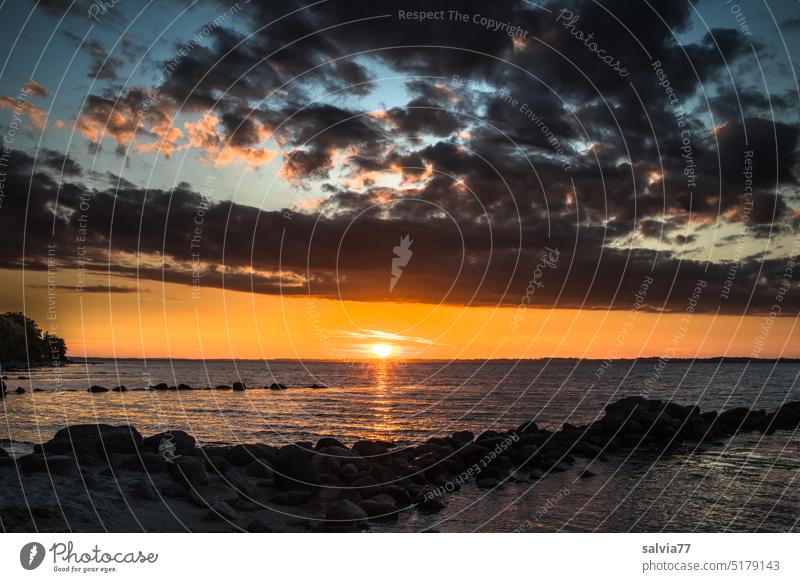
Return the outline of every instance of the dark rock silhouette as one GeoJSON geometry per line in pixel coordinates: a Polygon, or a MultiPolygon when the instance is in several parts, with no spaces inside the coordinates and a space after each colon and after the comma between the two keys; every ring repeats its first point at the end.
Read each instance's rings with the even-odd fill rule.
{"type": "MultiPolygon", "coordinates": [[[[532,420],[507,431],[488,430],[476,436],[465,430],[408,447],[379,440],[360,440],[349,447],[334,437],[276,447],[259,443],[198,447],[193,436],[177,430],[143,438],[133,426],[75,425],[59,430],[50,441],[34,447],[34,452],[13,460],[0,448],[0,471],[15,466],[29,479],[42,478],[85,479],[85,487],[98,487],[106,480],[112,488],[121,474],[161,476],[157,490],[140,478],[131,486],[130,500],[143,502],[169,497],[183,497],[192,505],[206,509],[206,520],[240,523],[241,530],[265,531],[271,528],[266,522],[259,523],[252,518],[260,503],[308,511],[323,529],[351,529],[367,522],[397,519],[398,514],[413,507],[422,512],[438,512],[446,509],[448,496],[470,482],[487,490],[503,487],[509,479],[546,479],[550,474],[571,469],[580,457],[599,463],[618,450],[652,459],[664,454],[673,454],[739,433],[797,429],[800,424],[800,402],[785,403],[775,412],[738,407],[718,413],[702,411],[697,407],[630,396],[608,405],[600,419],[581,427],[566,423],[557,431],[542,430],[532,420]],[[86,469],[99,468],[89,476],[86,469]]],[[[591,479],[595,473],[585,468],[579,471],[578,478],[591,479]]]]}

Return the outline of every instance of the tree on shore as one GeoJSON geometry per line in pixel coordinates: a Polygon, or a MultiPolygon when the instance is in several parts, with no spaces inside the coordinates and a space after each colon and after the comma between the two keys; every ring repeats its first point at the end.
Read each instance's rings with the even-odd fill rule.
{"type": "Polygon", "coordinates": [[[0,363],[27,363],[31,365],[40,365],[45,364],[60,365],[68,362],[66,355],[67,348],[63,339],[57,336],[41,330],[35,321],[18,312],[8,312],[0,315],[0,363]]]}

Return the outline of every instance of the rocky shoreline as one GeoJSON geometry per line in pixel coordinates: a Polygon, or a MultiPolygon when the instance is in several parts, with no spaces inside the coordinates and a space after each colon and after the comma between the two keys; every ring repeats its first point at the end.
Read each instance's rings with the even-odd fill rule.
{"type": "MultiPolygon", "coordinates": [[[[238,381],[230,385],[221,385],[202,387],[195,387],[182,383],[175,385],[169,385],[165,383],[159,383],[144,387],[129,388],[123,385],[119,385],[112,388],[100,385],[92,385],[85,391],[96,394],[110,392],[149,391],[165,392],[190,391],[196,390],[205,391],[215,390],[224,391],[266,390],[279,391],[289,390],[288,386],[275,382],[268,386],[258,387],[248,387],[242,382],[238,381]]],[[[0,380],[0,399],[13,394],[23,394],[27,392],[25,388],[19,387],[13,390],[9,390],[6,385],[5,380],[11,380],[10,376],[3,376],[0,380]]],[[[315,383],[307,386],[299,386],[294,388],[327,389],[326,385],[315,383]]],[[[79,392],[74,388],[59,388],[57,392],[79,392]]],[[[26,376],[18,376],[16,380],[23,381],[31,380],[26,376]]],[[[39,388],[34,388],[32,392],[44,392],[39,388]]]]}
{"type": "MultiPolygon", "coordinates": [[[[585,426],[564,425],[557,431],[542,430],[533,420],[507,431],[459,432],[411,446],[366,439],[348,446],[334,436],[277,447],[259,443],[199,447],[192,436],[180,430],[143,437],[134,426],[76,425],[59,430],[52,439],[34,448],[34,452],[14,459],[0,448],[0,519],[3,531],[348,531],[368,529],[371,522],[396,522],[404,512],[440,512],[447,507],[448,496],[469,482],[490,490],[508,481],[545,479],[551,474],[571,469],[581,459],[590,466],[622,451],[651,455],[672,454],[705,442],[717,442],[738,433],[797,429],[800,424],[800,402],[786,403],[774,412],[737,407],[723,412],[702,412],[698,407],[630,396],[606,406],[604,416],[585,426]]],[[[580,471],[580,478],[592,478],[590,468],[580,471]]]]}

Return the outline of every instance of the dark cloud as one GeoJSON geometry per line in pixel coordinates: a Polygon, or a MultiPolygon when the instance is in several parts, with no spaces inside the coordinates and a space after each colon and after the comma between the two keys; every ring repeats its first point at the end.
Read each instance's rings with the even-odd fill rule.
{"type": "MultiPolygon", "coordinates": [[[[167,72],[155,98],[146,86],[90,95],[76,122],[79,130],[95,147],[107,136],[121,153],[196,147],[208,162],[227,157],[245,161],[274,159],[261,149],[270,139],[281,148],[281,175],[294,187],[320,196],[304,206],[267,212],[232,202],[207,201],[190,185],[146,192],[123,179],[92,190],[88,224],[92,265],[124,275],[191,283],[191,242],[198,208],[204,211],[201,253],[205,284],[268,293],[304,293],[349,299],[518,305],[546,247],[560,251],[558,266],[533,301],[535,305],[594,308],[629,308],[643,277],[656,273],[647,308],[682,311],[699,279],[708,282],[699,310],[758,311],[770,307],[786,267],[780,256],[742,261],[729,299],[719,301],[719,290],[731,269],[723,262],[702,263],[692,249],[716,228],[747,229],[743,239],[720,237],[721,257],[742,239],[749,255],[764,246],[761,238],[787,235],[797,224],[798,129],[795,98],[784,89],[773,96],[754,72],[772,58],[763,46],[734,29],[715,28],[680,42],[692,21],[693,3],[574,0],[540,9],[523,2],[501,3],[455,0],[353,3],[333,0],[308,7],[298,0],[279,3],[249,2],[232,21],[212,22],[200,43],[188,36],[159,67],[167,72]],[[387,288],[393,249],[405,234],[414,239],[414,255],[392,295],[387,288]],[[403,15],[440,10],[441,19],[421,21],[403,15]],[[193,120],[177,129],[172,124],[177,113],[193,120]]],[[[82,189],[77,180],[56,186],[49,162],[15,179],[33,181],[29,232],[45,232],[54,225],[61,244],[73,246],[82,189]]],[[[6,232],[4,264],[43,260],[45,255],[6,232]]],[[[4,219],[26,220],[13,201],[4,208],[4,219]]],[[[88,46],[98,59],[107,57],[100,44],[88,46]]]]}
{"type": "MultiPolygon", "coordinates": [[[[547,231],[531,221],[515,225],[497,221],[489,209],[485,221],[476,221],[452,199],[443,213],[426,210],[428,204],[414,198],[365,202],[334,214],[260,210],[231,202],[210,203],[183,183],[172,191],[131,189],[84,191],[68,182],[59,188],[46,173],[31,173],[33,162],[22,153],[14,156],[16,170],[9,177],[9,187],[15,188],[32,179],[30,199],[9,198],[1,213],[0,261],[4,267],[21,265],[23,255],[28,268],[42,268],[48,258],[48,244],[54,244],[61,269],[75,269],[78,250],[76,234],[86,228],[87,247],[83,250],[90,269],[104,275],[191,283],[194,257],[203,262],[203,284],[265,293],[302,294],[358,300],[424,301],[463,304],[519,304],[543,256],[558,251],[557,265],[546,273],[546,284],[532,297],[532,305],[594,308],[629,308],[642,278],[650,274],[657,280],[648,296],[647,309],[682,311],[698,280],[708,284],[698,311],[740,312],[751,294],[750,313],[769,308],[784,272],[784,262],[775,258],[762,263],[751,259],[741,263],[730,299],[722,303],[717,297],[728,272],[726,264],[705,264],[670,253],[623,247],[610,248],[603,243],[616,233],[614,227],[555,221],[547,231]],[[394,245],[405,234],[414,239],[414,255],[392,295],[388,288],[394,245]],[[203,211],[201,243],[194,246],[195,218],[203,211]],[[27,239],[22,240],[22,228],[5,228],[10,224],[26,224],[27,239]],[[391,220],[384,214],[392,206],[391,220]]],[[[788,294],[786,307],[800,306],[796,295],[788,294]]]]}
{"type": "Polygon", "coordinates": [[[79,163],[67,154],[45,148],[39,151],[39,162],[46,167],[59,173],[63,173],[65,176],[74,177],[82,175],[83,171],[79,163]]]}

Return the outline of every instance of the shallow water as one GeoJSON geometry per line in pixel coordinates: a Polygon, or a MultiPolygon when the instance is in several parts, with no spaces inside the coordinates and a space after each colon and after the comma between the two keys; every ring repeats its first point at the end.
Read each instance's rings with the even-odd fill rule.
{"type": "MultiPolygon", "coordinates": [[[[8,452],[23,453],[67,424],[95,422],[134,424],[145,435],[168,429],[185,429],[203,443],[265,442],[279,444],[334,435],[349,441],[365,438],[380,438],[410,444],[457,430],[506,429],[533,418],[541,426],[556,428],[566,421],[577,425],[594,420],[608,403],[630,394],[700,405],[704,410],[719,410],[736,406],[776,409],[783,401],[800,400],[799,364],[670,363],[660,372],[653,362],[614,362],[598,377],[599,362],[479,362],[346,365],[338,363],[140,361],[122,360],[64,367],[58,376],[46,369],[23,373],[5,372],[9,391],[21,385],[28,392],[5,398],[0,438],[8,452]],[[85,391],[92,384],[141,388],[152,382],[186,383],[196,387],[232,383],[239,379],[250,387],[246,392],[200,390],[176,392],[131,391],[90,394],[85,391]],[[285,392],[257,389],[276,381],[290,386],[285,392]],[[307,388],[314,383],[328,385],[327,389],[307,388]]],[[[718,446],[656,459],[615,457],[591,467],[594,478],[578,479],[581,466],[534,483],[515,482],[487,495],[472,484],[451,496],[447,510],[433,517],[413,512],[401,518],[399,529],[455,531],[554,531],[720,531],[786,531],[796,528],[800,510],[800,495],[797,490],[800,461],[800,435],[781,430],[770,436],[756,434],[740,435],[718,446]]]]}

